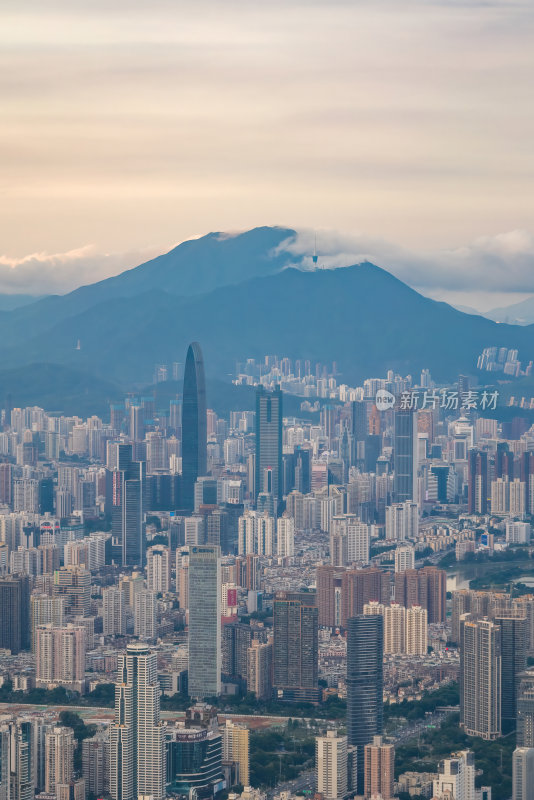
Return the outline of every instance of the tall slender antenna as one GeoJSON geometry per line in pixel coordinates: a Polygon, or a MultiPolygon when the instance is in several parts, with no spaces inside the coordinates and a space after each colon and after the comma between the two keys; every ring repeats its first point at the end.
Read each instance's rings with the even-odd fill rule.
{"type": "Polygon", "coordinates": [[[316,243],[317,245],[317,239],[316,232],[314,232],[314,253],[312,259],[314,265],[316,266],[318,261],[317,250],[316,243]]]}

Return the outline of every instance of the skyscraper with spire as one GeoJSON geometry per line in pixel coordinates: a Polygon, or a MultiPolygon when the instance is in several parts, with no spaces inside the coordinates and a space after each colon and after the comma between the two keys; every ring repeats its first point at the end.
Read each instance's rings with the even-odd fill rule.
{"type": "Polygon", "coordinates": [[[184,375],[182,419],[182,508],[189,510],[194,510],[194,486],[198,477],[206,475],[207,469],[207,432],[206,399],[204,365],[202,351],[198,342],[193,342],[189,347],[187,352],[184,375]]]}

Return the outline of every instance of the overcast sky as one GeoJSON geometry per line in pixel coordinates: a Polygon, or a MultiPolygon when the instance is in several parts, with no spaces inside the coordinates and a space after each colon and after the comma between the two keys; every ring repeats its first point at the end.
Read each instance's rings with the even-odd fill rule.
{"type": "Polygon", "coordinates": [[[122,269],[196,234],[271,224],[331,231],[322,238],[348,255],[364,251],[426,293],[490,307],[534,291],[534,101],[534,4],[531,0],[474,2],[459,0],[185,0],[2,0],[0,15],[0,254],[0,291],[62,291],[122,269]]]}

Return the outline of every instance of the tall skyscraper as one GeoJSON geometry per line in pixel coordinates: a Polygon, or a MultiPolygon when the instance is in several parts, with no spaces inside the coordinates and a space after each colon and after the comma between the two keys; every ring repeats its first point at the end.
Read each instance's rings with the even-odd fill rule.
{"type": "Polygon", "coordinates": [[[105,636],[123,636],[126,632],[126,621],[125,608],[126,604],[124,594],[121,588],[114,585],[103,590],[103,632],[105,636]]]}
{"type": "Polygon", "coordinates": [[[500,628],[501,634],[501,716],[503,732],[507,733],[515,727],[517,711],[517,694],[519,686],[520,674],[526,669],[526,618],[510,614],[496,616],[495,621],[500,628]]]}
{"type": "Polygon", "coordinates": [[[189,548],[189,566],[188,570],[189,590],[188,596],[189,604],[189,663],[188,686],[190,696],[200,700],[220,694],[221,686],[221,585],[220,547],[195,545],[189,548]]]}
{"type": "Polygon", "coordinates": [[[134,603],[134,633],[141,638],[153,640],[157,637],[157,599],[155,594],[150,591],[140,591],[135,594],[134,603]]]}
{"type": "Polygon", "coordinates": [[[406,623],[405,652],[409,655],[417,655],[422,656],[427,654],[428,646],[428,611],[420,606],[413,606],[406,610],[406,623]]]}
{"type": "Polygon", "coordinates": [[[31,619],[31,649],[35,653],[37,642],[36,631],[38,626],[42,625],[51,624],[55,627],[62,627],[64,624],[66,599],[59,597],[52,598],[45,594],[39,595],[32,595],[30,599],[31,619]]]}
{"type": "Polygon", "coordinates": [[[74,739],[74,733],[72,729],[67,727],[57,726],[48,731],[45,736],[45,792],[56,795],[58,785],[71,783],[73,773],[74,739]]]}
{"type": "Polygon", "coordinates": [[[365,775],[364,796],[367,800],[379,796],[386,800],[391,800],[393,794],[395,750],[393,744],[385,744],[381,736],[375,736],[370,744],[365,745],[364,752],[365,763],[364,768],[365,775]]]}
{"type": "Polygon", "coordinates": [[[517,720],[516,741],[518,747],[530,748],[534,748],[534,670],[529,669],[518,676],[517,713],[517,720]]]}
{"type": "Polygon", "coordinates": [[[189,510],[194,510],[194,489],[197,478],[206,475],[207,469],[207,434],[206,397],[204,367],[202,352],[198,342],[193,342],[188,348],[185,365],[183,390],[182,427],[182,508],[189,510]]]}
{"type": "Polygon", "coordinates": [[[317,792],[327,800],[340,800],[348,794],[347,780],[348,776],[347,753],[348,747],[347,736],[338,736],[337,730],[328,730],[326,736],[320,736],[316,738],[316,756],[315,760],[317,792]]]}
{"type": "Polygon", "coordinates": [[[512,764],[512,780],[513,784],[512,795],[512,800],[534,800],[534,748],[518,747],[514,750],[512,764]]]}
{"type": "Polygon", "coordinates": [[[232,722],[231,720],[227,719],[222,731],[223,761],[228,762],[235,762],[238,766],[238,782],[246,786],[250,785],[249,757],[250,745],[250,730],[246,725],[232,722]]]}
{"type": "Polygon", "coordinates": [[[486,619],[479,620],[471,619],[467,613],[460,619],[460,696],[461,724],[467,734],[490,740],[501,736],[501,629],[497,624],[486,619]]]}
{"type": "Polygon", "coordinates": [[[365,768],[364,747],[372,741],[374,736],[381,736],[383,726],[383,619],[381,615],[373,615],[367,616],[359,615],[348,619],[347,654],[347,731],[349,743],[357,748],[357,794],[363,794],[365,789],[365,768]]]}
{"type": "Polygon", "coordinates": [[[399,504],[408,501],[417,501],[417,473],[418,469],[417,452],[417,415],[414,410],[395,410],[394,447],[394,501],[399,504]]]}
{"type": "Polygon", "coordinates": [[[147,588],[156,593],[166,593],[170,591],[171,583],[170,553],[168,548],[162,545],[157,545],[150,547],[147,551],[147,588]]]}
{"type": "Polygon", "coordinates": [[[157,678],[157,656],[143,643],[130,643],[125,653],[119,655],[119,660],[115,700],[115,719],[110,731],[110,792],[113,800],[136,800],[141,795],[150,796],[155,800],[165,800],[165,759],[164,728],[160,719],[160,688],[157,678]]]}
{"type": "Polygon", "coordinates": [[[263,386],[259,386],[256,393],[256,435],[255,478],[255,497],[262,493],[272,494],[276,506],[282,498],[282,435],[283,405],[282,392],[279,386],[271,393],[266,391],[263,386]]]}
{"type": "Polygon", "coordinates": [[[0,647],[9,649],[13,655],[22,650],[30,649],[30,596],[29,577],[25,575],[11,575],[0,579],[0,647]]]}
{"type": "Polygon", "coordinates": [[[317,701],[318,697],[318,612],[315,593],[301,592],[297,593],[287,592],[279,592],[275,597],[273,609],[274,622],[273,627],[273,684],[280,699],[317,701]]]}
{"type": "Polygon", "coordinates": [[[479,513],[484,514],[488,509],[489,496],[488,485],[488,463],[487,452],[471,448],[468,452],[468,514],[479,513]]]}

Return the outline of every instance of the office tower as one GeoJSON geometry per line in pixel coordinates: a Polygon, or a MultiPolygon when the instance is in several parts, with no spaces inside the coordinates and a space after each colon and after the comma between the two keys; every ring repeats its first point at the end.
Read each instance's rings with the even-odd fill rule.
{"type": "Polygon", "coordinates": [[[154,640],[157,636],[157,599],[155,593],[148,591],[140,591],[135,594],[134,605],[134,634],[144,639],[154,640]]]}
{"type": "Polygon", "coordinates": [[[370,744],[365,745],[364,752],[364,796],[367,800],[379,796],[386,800],[391,800],[394,795],[393,787],[394,779],[394,770],[395,750],[393,744],[385,744],[381,736],[375,736],[370,744]]]}
{"type": "Polygon", "coordinates": [[[401,545],[396,547],[395,552],[395,573],[403,572],[409,569],[414,569],[415,565],[415,552],[414,548],[408,545],[401,545]]]}
{"type": "Polygon", "coordinates": [[[273,685],[280,699],[317,701],[318,697],[318,614],[315,593],[304,593],[278,592],[275,597],[273,607],[273,685]]]}
{"type": "Polygon", "coordinates": [[[45,792],[55,795],[58,784],[68,784],[72,780],[73,772],[74,742],[74,733],[72,728],[57,726],[47,732],[45,736],[45,792]]]}
{"type": "Polygon", "coordinates": [[[517,722],[516,741],[518,747],[534,748],[534,671],[530,668],[518,676],[517,711],[517,722]]]}
{"type": "Polygon", "coordinates": [[[352,449],[352,465],[363,467],[366,453],[365,452],[366,441],[369,433],[369,425],[367,415],[367,405],[365,401],[353,401],[351,405],[352,449]]]}
{"type": "Polygon", "coordinates": [[[473,448],[468,451],[468,514],[478,513],[483,514],[487,512],[489,495],[488,488],[488,463],[487,452],[478,450],[473,448]]]}
{"type": "Polygon", "coordinates": [[[36,635],[37,627],[43,625],[50,624],[54,627],[63,627],[65,619],[65,607],[66,603],[65,599],[60,597],[52,598],[45,594],[32,595],[30,599],[31,625],[31,646],[32,652],[36,651],[37,638],[36,635]]]}
{"type": "Polygon", "coordinates": [[[222,736],[215,726],[190,726],[187,722],[185,727],[166,727],[166,777],[168,792],[172,795],[206,798],[216,796],[225,786],[222,769],[222,736]]]}
{"type": "Polygon", "coordinates": [[[247,676],[248,664],[248,650],[252,642],[252,630],[250,626],[243,623],[235,622],[223,625],[222,634],[222,664],[221,668],[224,675],[240,680],[245,680],[247,676]]]}
{"type": "Polygon", "coordinates": [[[261,700],[270,699],[272,695],[272,665],[273,649],[272,642],[262,643],[259,640],[253,639],[247,653],[247,691],[255,694],[257,700],[261,700]]]}
{"type": "Polygon", "coordinates": [[[147,551],[147,588],[151,591],[157,593],[166,593],[170,591],[171,583],[170,553],[168,548],[162,545],[156,545],[151,547],[147,551]]]}
{"type": "Polygon", "coordinates": [[[519,675],[526,669],[526,618],[509,614],[495,617],[495,623],[500,627],[501,651],[501,717],[503,732],[507,733],[515,727],[517,710],[517,693],[519,686],[519,675]]]}
{"type": "Polygon", "coordinates": [[[501,736],[501,631],[499,626],[486,619],[474,620],[468,615],[463,615],[460,621],[460,696],[461,724],[467,734],[490,740],[501,736]]]}
{"type": "Polygon", "coordinates": [[[363,614],[363,605],[373,599],[384,604],[389,604],[391,591],[390,587],[391,583],[389,573],[376,568],[367,568],[356,570],[347,570],[342,577],[342,616],[341,625],[346,628],[348,619],[363,614]]]}
{"type": "Polygon", "coordinates": [[[104,794],[109,794],[109,731],[98,731],[93,737],[83,740],[82,745],[82,774],[86,785],[87,793],[101,798],[104,794]]]}
{"type": "Polygon", "coordinates": [[[89,613],[90,607],[91,576],[89,571],[83,567],[75,566],[62,567],[54,572],[53,593],[55,598],[64,598],[66,603],[65,613],[75,615],[85,615],[89,613]]]}
{"type": "Polygon", "coordinates": [[[36,687],[41,688],[47,688],[53,684],[58,684],[82,693],[85,689],[85,673],[86,631],[85,627],[69,624],[62,627],[54,627],[51,623],[37,627],[36,632],[37,645],[36,650],[36,687]]]}
{"type": "Polygon", "coordinates": [[[383,620],[381,615],[363,616],[359,615],[348,619],[347,652],[347,730],[349,744],[354,745],[357,751],[357,794],[363,794],[365,787],[365,764],[364,751],[365,745],[370,743],[374,736],[382,735],[383,721],[383,620]]]}
{"type": "Polygon", "coordinates": [[[224,762],[235,762],[238,766],[238,778],[237,782],[246,786],[250,785],[249,759],[250,743],[250,730],[246,725],[233,722],[227,718],[225,725],[222,730],[222,756],[224,762]]]}
{"type": "Polygon", "coordinates": [[[534,748],[518,746],[513,752],[512,769],[512,782],[513,786],[512,793],[512,800],[534,800],[534,748]]]}
{"type": "Polygon", "coordinates": [[[202,352],[198,342],[193,342],[188,348],[185,365],[183,388],[182,428],[182,508],[193,511],[194,505],[194,489],[196,480],[200,476],[205,476],[207,471],[207,432],[206,397],[204,367],[202,352]]]}
{"type": "Polygon", "coordinates": [[[428,651],[428,611],[420,606],[413,606],[406,610],[405,651],[407,655],[426,655],[428,651]]]}
{"type": "Polygon", "coordinates": [[[419,510],[417,502],[405,501],[386,507],[386,539],[397,541],[413,540],[417,538],[419,522],[419,510]]]}
{"type": "Polygon", "coordinates": [[[0,648],[7,648],[13,655],[30,648],[30,590],[29,577],[25,575],[9,575],[0,579],[0,648]]]}
{"type": "Polygon", "coordinates": [[[294,554],[294,532],[295,530],[294,519],[285,513],[277,521],[277,553],[278,557],[292,557],[294,554]]]}
{"type": "Polygon", "coordinates": [[[189,668],[188,683],[189,695],[197,700],[219,695],[221,690],[221,627],[220,623],[221,607],[221,586],[220,549],[215,546],[190,546],[189,551],[189,567],[188,571],[189,583],[189,668]]]}
{"type": "Polygon", "coordinates": [[[126,632],[126,605],[123,590],[116,586],[112,586],[103,590],[103,632],[105,636],[123,636],[126,632]]]}
{"type": "Polygon", "coordinates": [[[86,789],[85,780],[82,778],[77,780],[71,780],[70,783],[64,784],[56,784],[56,800],[85,800],[86,794],[86,789]]]}
{"type": "Polygon", "coordinates": [[[439,800],[444,800],[454,798],[454,800],[472,800],[475,796],[475,768],[474,753],[468,749],[441,762],[438,766],[438,775],[433,784],[433,797],[439,800]]]}
{"type": "Polygon", "coordinates": [[[417,473],[418,469],[417,458],[417,415],[415,411],[397,409],[394,413],[395,420],[394,425],[394,499],[396,503],[402,503],[408,501],[417,501],[417,473]]]}
{"type": "Polygon", "coordinates": [[[315,759],[316,775],[316,791],[327,800],[339,800],[348,795],[348,787],[347,783],[348,775],[347,755],[348,745],[347,736],[338,736],[337,730],[328,730],[326,736],[316,737],[316,755],[315,759]]]}
{"type": "Polygon", "coordinates": [[[406,609],[396,603],[393,603],[389,606],[383,607],[384,625],[384,653],[389,654],[401,654],[405,652],[406,609]]]}
{"type": "Polygon", "coordinates": [[[129,429],[130,439],[134,442],[141,442],[145,437],[145,410],[141,405],[135,404],[131,404],[129,411],[129,429]]]}
{"type": "Polygon", "coordinates": [[[115,467],[107,475],[109,486],[106,493],[111,500],[112,530],[115,559],[125,566],[145,566],[146,534],[144,521],[145,503],[147,492],[146,462],[134,460],[133,444],[114,443],[111,462],[115,467]]]}
{"type": "Polygon", "coordinates": [[[428,623],[441,623],[446,621],[446,571],[431,566],[420,569],[409,569],[395,575],[395,601],[408,608],[414,605],[418,605],[428,610],[428,623]]]}
{"type": "Polygon", "coordinates": [[[119,655],[117,679],[115,694],[115,718],[110,730],[110,794],[114,800],[136,800],[141,795],[151,796],[155,800],[165,800],[165,765],[164,730],[160,718],[160,686],[157,679],[157,655],[151,652],[147,645],[140,643],[132,643],[127,646],[126,652],[119,655]]]}
{"type": "Polygon", "coordinates": [[[256,405],[255,434],[256,444],[255,467],[255,493],[256,501],[260,493],[267,493],[272,495],[276,505],[282,498],[282,431],[283,409],[282,393],[279,386],[271,393],[267,392],[263,386],[259,386],[256,393],[256,405]]]}

